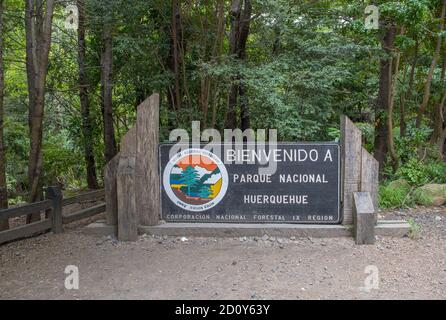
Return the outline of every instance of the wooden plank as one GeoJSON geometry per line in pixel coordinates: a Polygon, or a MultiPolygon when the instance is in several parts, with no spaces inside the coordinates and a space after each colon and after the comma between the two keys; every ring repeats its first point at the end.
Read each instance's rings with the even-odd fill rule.
{"type": "Polygon", "coordinates": [[[139,223],[142,225],[152,226],[158,224],[160,219],[160,194],[159,161],[158,149],[159,139],[159,94],[154,94],[139,105],[137,111],[137,149],[136,156],[135,179],[136,203],[139,223]]]}
{"type": "Polygon", "coordinates": [[[29,214],[37,213],[44,210],[50,209],[52,206],[52,201],[50,200],[43,200],[45,201],[36,202],[31,204],[27,204],[19,207],[11,208],[3,210],[0,211],[0,219],[7,219],[29,214]]]}
{"type": "Polygon", "coordinates": [[[63,215],[63,224],[67,224],[72,222],[91,217],[92,216],[105,212],[106,208],[106,204],[105,203],[101,203],[101,204],[88,208],[81,210],[69,215],[63,215]]]}
{"type": "Polygon", "coordinates": [[[11,241],[33,236],[37,234],[51,230],[52,222],[49,218],[44,220],[25,225],[12,229],[5,231],[0,232],[0,244],[11,241]]]}
{"type": "Polygon", "coordinates": [[[132,127],[122,138],[120,146],[120,152],[122,157],[128,157],[132,156],[132,157],[136,156],[136,150],[137,146],[136,137],[136,127],[132,127]]]}
{"type": "Polygon", "coordinates": [[[342,151],[341,155],[342,159],[342,185],[343,225],[351,225],[353,222],[353,193],[360,191],[361,167],[362,145],[362,136],[361,132],[347,116],[343,115],[341,118],[341,145],[342,151]]]}
{"type": "Polygon", "coordinates": [[[136,241],[138,237],[138,233],[137,229],[138,223],[136,211],[135,190],[135,157],[125,157],[121,156],[119,163],[117,176],[118,222],[118,239],[122,241],[136,241]]]}
{"type": "Polygon", "coordinates": [[[99,199],[104,197],[105,196],[105,192],[103,189],[99,190],[98,190],[86,193],[71,197],[63,199],[62,204],[64,206],[65,206],[85,201],[90,201],[99,199]]]}
{"type": "Polygon", "coordinates": [[[375,210],[378,210],[379,206],[378,198],[379,190],[379,163],[368,151],[363,148],[362,150],[361,165],[361,192],[368,192],[371,194],[372,200],[375,210]]]}
{"type": "Polygon", "coordinates": [[[107,225],[116,226],[118,222],[117,196],[117,190],[116,177],[119,163],[120,153],[119,153],[105,166],[104,173],[104,187],[106,207],[106,219],[107,225]]]}

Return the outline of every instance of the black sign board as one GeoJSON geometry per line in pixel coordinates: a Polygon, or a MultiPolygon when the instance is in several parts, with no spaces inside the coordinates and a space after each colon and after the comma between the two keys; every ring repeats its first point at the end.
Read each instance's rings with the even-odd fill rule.
{"type": "Polygon", "coordinates": [[[164,144],[160,146],[160,155],[162,199],[162,219],[169,222],[210,222],[233,223],[315,223],[335,224],[340,222],[340,156],[339,145],[334,143],[278,143],[275,147],[248,145],[214,144],[213,148],[195,147],[164,144]]]}

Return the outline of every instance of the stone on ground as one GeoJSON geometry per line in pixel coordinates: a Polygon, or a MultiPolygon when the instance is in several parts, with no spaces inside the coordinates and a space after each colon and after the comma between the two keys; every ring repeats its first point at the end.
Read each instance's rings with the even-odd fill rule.
{"type": "Polygon", "coordinates": [[[446,203],[446,184],[428,184],[421,187],[417,190],[419,199],[422,199],[424,205],[429,205],[440,206],[446,203]]]}
{"type": "Polygon", "coordinates": [[[403,179],[400,179],[390,182],[388,186],[393,189],[398,189],[402,188],[406,189],[410,189],[410,185],[407,180],[403,179]]]}

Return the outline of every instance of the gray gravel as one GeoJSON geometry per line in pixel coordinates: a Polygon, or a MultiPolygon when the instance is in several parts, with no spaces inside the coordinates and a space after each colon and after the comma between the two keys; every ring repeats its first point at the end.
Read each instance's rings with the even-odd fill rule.
{"type": "Polygon", "coordinates": [[[267,237],[226,239],[204,238],[183,238],[141,236],[137,243],[122,243],[111,237],[84,235],[80,224],[68,228],[64,234],[57,235],[49,234],[0,246],[0,299],[7,299],[426,299],[446,299],[446,208],[420,208],[382,213],[383,218],[412,218],[421,229],[418,238],[379,238],[374,246],[356,246],[352,239],[272,238],[267,237]],[[64,288],[65,268],[68,264],[79,266],[80,280],[80,290],[68,290],[64,288]],[[377,266],[379,273],[379,289],[373,289],[368,292],[362,289],[366,278],[365,268],[370,265],[377,266]]]}

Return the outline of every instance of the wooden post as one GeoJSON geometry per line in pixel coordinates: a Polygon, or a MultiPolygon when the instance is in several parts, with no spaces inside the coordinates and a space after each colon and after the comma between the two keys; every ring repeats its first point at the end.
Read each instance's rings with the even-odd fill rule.
{"type": "Polygon", "coordinates": [[[117,194],[117,172],[119,163],[120,153],[119,153],[108,163],[107,163],[104,169],[104,187],[106,207],[106,219],[107,225],[114,226],[118,224],[117,194]]]}
{"type": "Polygon", "coordinates": [[[63,195],[60,189],[60,188],[53,186],[47,188],[46,198],[50,200],[52,200],[53,203],[51,215],[52,221],[52,231],[56,234],[61,233],[63,232],[63,228],[62,226],[63,222],[62,217],[62,205],[63,195]]]}
{"type": "Polygon", "coordinates": [[[136,207],[134,187],[134,179],[135,175],[134,171],[135,167],[135,157],[120,157],[117,179],[118,209],[118,239],[122,241],[136,241],[138,237],[136,207]]]}
{"type": "Polygon", "coordinates": [[[118,168],[117,173],[117,193],[118,215],[118,239],[122,241],[136,241],[138,237],[138,233],[137,228],[138,224],[137,220],[135,194],[135,166],[136,144],[136,129],[132,127],[121,140],[121,148],[118,168]]]}
{"type": "Polygon", "coordinates": [[[378,201],[379,171],[379,162],[366,150],[362,147],[361,168],[361,185],[360,192],[368,192],[370,193],[375,211],[377,212],[379,205],[378,201]]]}
{"type": "Polygon", "coordinates": [[[354,233],[356,244],[360,245],[367,244],[375,244],[375,209],[373,205],[371,196],[369,192],[353,192],[353,213],[354,229],[354,233]]]}
{"type": "Polygon", "coordinates": [[[342,160],[342,184],[343,218],[343,225],[351,225],[353,222],[353,193],[360,191],[361,171],[362,142],[361,140],[362,136],[361,132],[347,116],[343,115],[341,118],[341,138],[342,160]]]}
{"type": "Polygon", "coordinates": [[[159,94],[154,94],[138,106],[137,113],[136,133],[137,137],[136,160],[135,168],[136,178],[135,184],[136,188],[136,200],[139,224],[147,226],[153,226],[158,224],[160,219],[160,194],[159,161],[158,149],[159,141],[159,94]]]}

